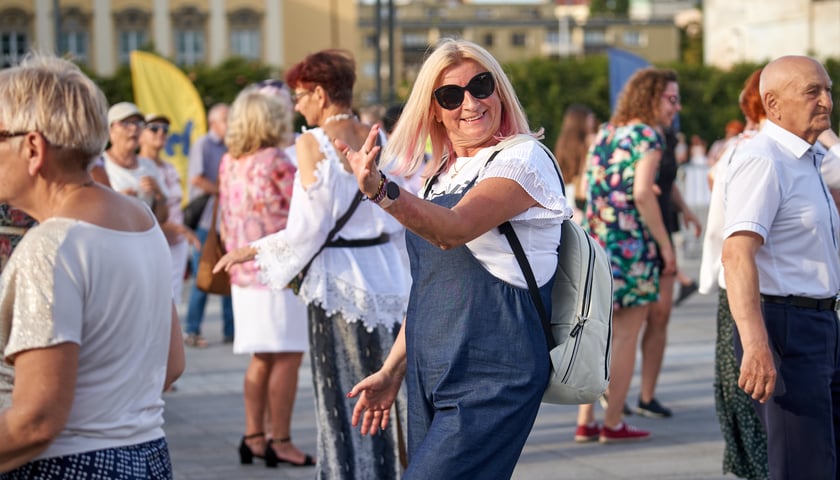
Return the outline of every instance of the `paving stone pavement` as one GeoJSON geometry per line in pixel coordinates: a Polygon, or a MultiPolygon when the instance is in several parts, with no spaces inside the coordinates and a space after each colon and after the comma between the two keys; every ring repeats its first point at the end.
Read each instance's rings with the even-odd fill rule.
{"type": "MultiPolygon", "coordinates": [[[[513,476],[517,480],[566,479],[584,480],[643,479],[732,479],[720,473],[723,443],[715,414],[713,394],[713,369],[716,297],[696,294],[673,311],[664,363],[657,390],[658,400],[675,411],[671,419],[649,419],[635,415],[628,417],[628,423],[652,432],[651,440],[626,444],[577,444],[573,441],[576,419],[576,407],[544,404],[513,476]]],[[[210,296],[203,331],[210,344],[206,349],[187,349],[187,369],[177,383],[177,391],[166,394],[165,429],[171,451],[176,480],[251,479],[307,479],[314,477],[314,469],[283,466],[268,470],[257,460],[254,465],[239,466],[237,448],[243,429],[242,382],[248,356],[231,354],[231,346],[222,344],[218,299],[210,296]]],[[[296,445],[306,452],[314,452],[316,431],[309,364],[306,356],[301,369],[292,430],[296,445]]],[[[635,404],[639,386],[639,359],[627,402],[635,404]]],[[[687,259],[681,267],[696,278],[697,259],[687,259]]],[[[597,406],[596,417],[602,420],[604,412],[597,406]]],[[[179,307],[183,318],[186,306],[183,302],[179,307]]]]}

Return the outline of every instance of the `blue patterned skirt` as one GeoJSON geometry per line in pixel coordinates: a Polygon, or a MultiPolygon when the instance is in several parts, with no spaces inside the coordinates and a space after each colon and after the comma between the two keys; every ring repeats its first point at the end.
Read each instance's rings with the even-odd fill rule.
{"type": "Polygon", "coordinates": [[[76,454],[43,459],[30,462],[10,472],[0,474],[0,480],[63,480],[67,479],[80,480],[106,479],[113,480],[172,480],[172,470],[167,441],[163,437],[159,439],[134,445],[98,450],[76,454]]]}

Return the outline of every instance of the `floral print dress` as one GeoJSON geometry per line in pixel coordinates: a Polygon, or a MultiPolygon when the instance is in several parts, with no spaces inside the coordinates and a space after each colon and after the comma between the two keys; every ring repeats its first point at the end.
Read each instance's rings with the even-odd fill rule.
{"type": "Polygon", "coordinates": [[[662,137],[650,126],[639,123],[620,126],[606,124],[601,128],[589,152],[586,176],[588,187],[584,229],[604,247],[609,256],[614,280],[614,308],[640,306],[658,300],[660,260],[656,243],[635,205],[633,194],[637,162],[651,150],[662,150],[664,145],[662,137]]]}
{"type": "Polygon", "coordinates": [[[21,233],[25,229],[33,227],[36,222],[30,217],[21,211],[4,204],[0,204],[0,227],[13,227],[7,230],[0,228],[0,273],[2,271],[17,244],[22,239],[22,234],[17,233],[19,228],[21,233]]]}

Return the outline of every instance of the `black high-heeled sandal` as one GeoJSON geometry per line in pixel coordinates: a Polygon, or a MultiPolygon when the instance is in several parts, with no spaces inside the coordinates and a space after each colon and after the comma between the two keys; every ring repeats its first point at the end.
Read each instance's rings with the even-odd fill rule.
{"type": "MultiPolygon", "coordinates": [[[[278,463],[285,463],[295,467],[314,466],[317,464],[311,455],[306,454],[303,463],[295,463],[289,460],[283,459],[278,457],[272,446],[274,439],[269,439],[266,448],[265,456],[266,466],[269,467],[276,467],[278,463]]],[[[284,443],[291,442],[291,437],[287,437],[282,439],[276,440],[279,443],[284,443]]]]}
{"type": "MultiPolygon", "coordinates": [[[[255,438],[265,436],[264,432],[259,432],[252,434],[243,436],[240,443],[239,448],[240,463],[244,465],[245,464],[253,464],[253,457],[260,458],[264,458],[266,455],[255,455],[251,449],[246,442],[247,439],[255,438]]],[[[269,448],[268,444],[266,448],[269,448]]]]}

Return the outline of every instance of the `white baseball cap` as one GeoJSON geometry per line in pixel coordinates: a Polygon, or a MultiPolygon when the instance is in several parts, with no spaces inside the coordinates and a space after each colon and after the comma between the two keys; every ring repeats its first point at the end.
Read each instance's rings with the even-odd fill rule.
{"type": "Polygon", "coordinates": [[[143,119],[143,116],[136,105],[130,102],[120,102],[110,107],[107,116],[109,126],[115,122],[123,120],[133,116],[137,116],[143,119]]]}

